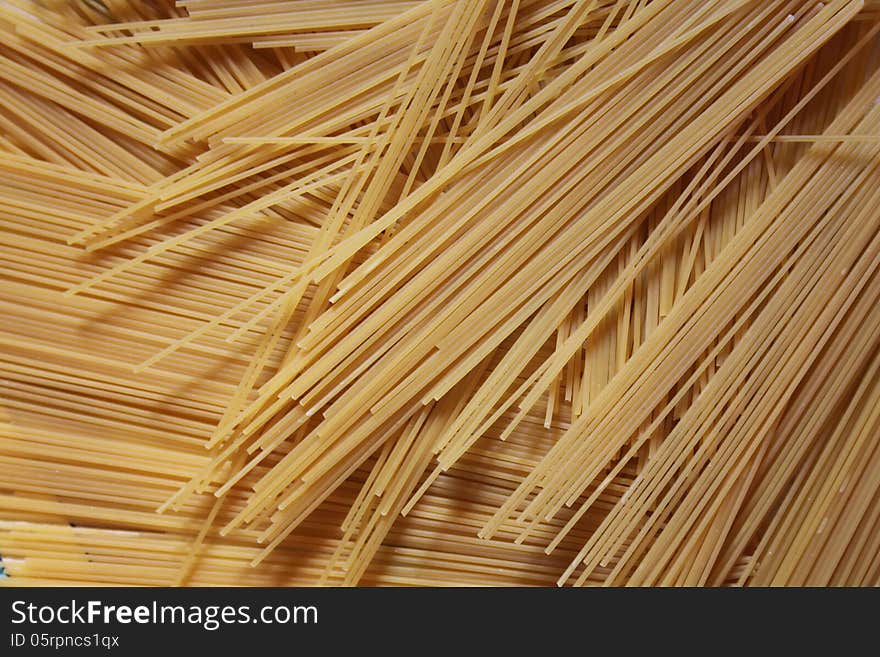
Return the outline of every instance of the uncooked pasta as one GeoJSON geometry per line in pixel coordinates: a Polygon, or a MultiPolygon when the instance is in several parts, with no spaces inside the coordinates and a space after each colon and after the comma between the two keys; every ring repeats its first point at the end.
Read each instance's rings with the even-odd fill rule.
{"type": "Polygon", "coordinates": [[[0,291],[0,555],[8,584],[29,585],[879,586],[880,567],[880,4],[869,0],[337,0],[1,1],[0,9],[0,254],[5,278],[0,291]]]}

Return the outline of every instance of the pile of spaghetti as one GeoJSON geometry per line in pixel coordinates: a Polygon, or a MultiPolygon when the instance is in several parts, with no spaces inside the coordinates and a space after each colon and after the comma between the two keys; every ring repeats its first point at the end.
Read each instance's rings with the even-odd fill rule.
{"type": "Polygon", "coordinates": [[[0,406],[0,555],[9,583],[159,585],[879,585],[880,562],[880,3],[867,0],[157,0],[0,1],[0,406]]]}

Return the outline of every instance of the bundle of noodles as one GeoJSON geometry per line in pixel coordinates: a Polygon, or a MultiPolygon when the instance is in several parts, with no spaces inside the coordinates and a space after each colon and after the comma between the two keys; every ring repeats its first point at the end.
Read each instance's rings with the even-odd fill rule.
{"type": "Polygon", "coordinates": [[[0,185],[3,405],[0,421],[0,555],[15,583],[547,585],[878,585],[880,576],[880,5],[860,0],[424,0],[415,2],[190,0],[180,3],[8,1],[0,4],[0,185]]]}

